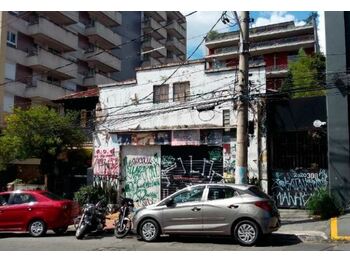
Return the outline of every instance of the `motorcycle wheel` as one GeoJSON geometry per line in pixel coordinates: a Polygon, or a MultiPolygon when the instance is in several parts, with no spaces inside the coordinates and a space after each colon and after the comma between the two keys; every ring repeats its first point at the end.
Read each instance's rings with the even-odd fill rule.
{"type": "Polygon", "coordinates": [[[85,222],[81,222],[83,223],[79,224],[75,234],[76,238],[80,240],[81,239],[83,239],[86,233],[87,225],[85,222]]]}
{"type": "Polygon", "coordinates": [[[115,227],[114,231],[116,238],[122,238],[126,236],[129,232],[130,229],[129,225],[129,221],[127,220],[123,220],[123,222],[120,226],[120,222],[117,222],[115,227]]]}

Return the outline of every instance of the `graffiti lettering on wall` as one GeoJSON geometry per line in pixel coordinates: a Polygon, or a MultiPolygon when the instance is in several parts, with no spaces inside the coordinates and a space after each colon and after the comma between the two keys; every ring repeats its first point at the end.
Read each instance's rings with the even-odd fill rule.
{"type": "Polygon", "coordinates": [[[136,201],[135,206],[142,206],[152,204],[160,200],[160,157],[156,154],[153,156],[126,156],[123,160],[123,166],[125,170],[125,193],[126,197],[131,198],[136,201]]]}
{"type": "Polygon", "coordinates": [[[318,172],[313,172],[306,170],[275,171],[272,174],[272,194],[276,202],[279,207],[304,208],[308,199],[313,192],[318,189],[324,187],[328,186],[328,177],[327,170],[321,168],[318,172]]]}
{"type": "Polygon", "coordinates": [[[93,158],[93,171],[95,176],[97,176],[115,178],[119,175],[119,152],[116,148],[112,147],[104,147],[102,148],[95,148],[93,158]]]}
{"type": "Polygon", "coordinates": [[[218,182],[223,181],[222,149],[220,148],[209,149],[203,150],[198,148],[196,151],[196,155],[188,149],[190,147],[185,147],[186,149],[173,152],[169,149],[164,150],[162,147],[161,169],[162,197],[163,198],[188,185],[201,183],[218,182]]]}
{"type": "Polygon", "coordinates": [[[178,131],[172,131],[172,138],[171,145],[175,146],[188,145],[200,145],[200,131],[198,130],[186,130],[180,131],[182,130],[178,131]]]}

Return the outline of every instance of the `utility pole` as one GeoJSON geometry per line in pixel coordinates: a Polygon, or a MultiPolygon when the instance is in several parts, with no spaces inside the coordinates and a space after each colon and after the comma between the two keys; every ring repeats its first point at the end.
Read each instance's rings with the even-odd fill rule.
{"type": "Polygon", "coordinates": [[[249,66],[249,11],[242,11],[239,20],[236,11],[235,13],[237,21],[239,25],[240,30],[239,63],[238,80],[238,84],[237,119],[237,128],[236,151],[236,160],[235,179],[235,183],[240,184],[248,182],[247,174],[248,138],[248,80],[249,72],[248,74],[249,66]]]}

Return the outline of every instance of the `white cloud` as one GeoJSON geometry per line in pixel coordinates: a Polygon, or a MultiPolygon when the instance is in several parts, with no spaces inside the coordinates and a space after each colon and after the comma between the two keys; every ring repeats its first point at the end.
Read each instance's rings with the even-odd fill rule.
{"type": "Polygon", "coordinates": [[[273,12],[266,12],[263,14],[270,14],[270,16],[269,18],[263,17],[258,17],[253,25],[253,27],[264,26],[266,25],[278,23],[290,21],[295,21],[295,25],[298,26],[306,25],[304,21],[298,21],[295,17],[295,16],[287,12],[283,11],[275,11],[273,12]]]}

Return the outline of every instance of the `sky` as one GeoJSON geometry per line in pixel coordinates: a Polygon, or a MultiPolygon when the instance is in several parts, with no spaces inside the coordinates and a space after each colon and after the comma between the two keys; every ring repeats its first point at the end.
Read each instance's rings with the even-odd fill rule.
{"type": "MultiPolygon", "coordinates": [[[[201,11],[187,17],[187,56],[189,56],[195,49],[206,34],[216,22],[221,15],[223,11],[201,11]]],[[[253,27],[288,21],[294,21],[298,27],[306,23],[303,20],[307,18],[312,11],[298,11],[294,12],[282,11],[267,11],[257,12],[251,11],[249,16],[255,20],[251,23],[253,27]]],[[[324,17],[323,12],[319,12],[319,31],[321,51],[324,51],[324,39],[323,35],[324,27],[324,17]]],[[[225,32],[238,30],[237,25],[233,27],[220,21],[215,27],[214,30],[221,32],[225,32]]],[[[190,59],[198,59],[203,57],[207,53],[203,44],[190,59]]],[[[230,20],[230,24],[234,25],[234,17],[231,11],[227,13],[230,20]]],[[[185,15],[191,12],[181,12],[185,15]]]]}

